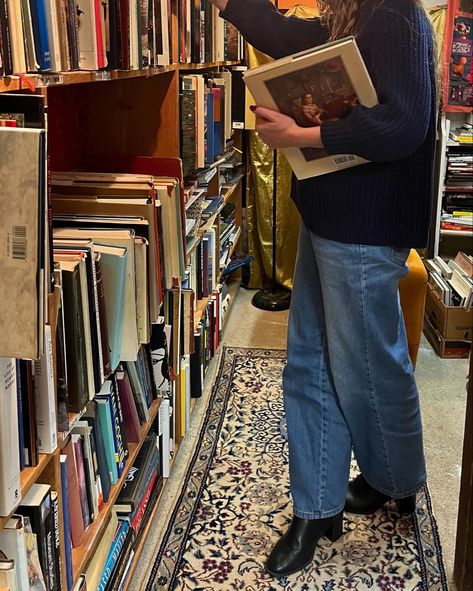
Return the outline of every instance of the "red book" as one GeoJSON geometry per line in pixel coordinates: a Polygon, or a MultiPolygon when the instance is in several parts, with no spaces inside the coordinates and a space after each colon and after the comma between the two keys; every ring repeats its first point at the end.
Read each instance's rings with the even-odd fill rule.
{"type": "Polygon", "coordinates": [[[158,477],[157,472],[154,472],[149,482],[142,499],[133,517],[132,522],[132,526],[136,534],[139,531],[151,496],[158,477]]]}
{"type": "Polygon", "coordinates": [[[140,423],[129,378],[127,373],[123,371],[117,371],[116,377],[118,388],[118,392],[122,408],[126,438],[128,442],[138,443],[140,440],[140,423]]]}
{"type": "Polygon", "coordinates": [[[101,11],[101,0],[94,0],[95,31],[96,35],[97,53],[97,61],[99,69],[105,68],[105,58],[103,38],[102,24],[101,11]]]}
{"type": "Polygon", "coordinates": [[[71,533],[72,546],[76,547],[81,545],[83,540],[85,531],[82,513],[79,487],[75,462],[73,445],[71,439],[61,452],[68,457],[66,462],[68,478],[68,499],[71,533]]]}

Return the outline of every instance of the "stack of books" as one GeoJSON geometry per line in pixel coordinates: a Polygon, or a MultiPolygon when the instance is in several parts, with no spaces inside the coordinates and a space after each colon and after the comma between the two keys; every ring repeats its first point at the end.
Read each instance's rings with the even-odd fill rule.
{"type": "Polygon", "coordinates": [[[473,306],[473,257],[469,256],[462,252],[459,252],[454,259],[450,259],[447,263],[439,255],[432,259],[425,260],[425,265],[429,274],[429,283],[432,288],[437,294],[440,300],[447,306],[457,306],[462,307],[468,310],[473,306]]]}

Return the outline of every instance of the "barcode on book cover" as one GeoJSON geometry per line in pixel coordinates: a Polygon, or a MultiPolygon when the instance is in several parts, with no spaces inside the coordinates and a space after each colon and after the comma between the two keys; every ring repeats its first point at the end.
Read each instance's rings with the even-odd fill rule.
{"type": "Polygon", "coordinates": [[[356,160],[356,157],[353,155],[348,155],[346,156],[338,157],[334,159],[335,164],[339,166],[345,165],[352,162],[356,160]]]}
{"type": "Polygon", "coordinates": [[[26,260],[27,254],[27,237],[26,226],[13,226],[12,231],[12,259],[26,260]]]}

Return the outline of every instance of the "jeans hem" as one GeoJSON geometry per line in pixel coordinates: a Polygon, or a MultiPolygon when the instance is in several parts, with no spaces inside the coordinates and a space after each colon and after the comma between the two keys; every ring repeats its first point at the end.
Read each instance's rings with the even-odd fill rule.
{"type": "Polygon", "coordinates": [[[372,488],[394,500],[399,500],[408,497],[417,493],[426,483],[426,479],[423,480],[419,485],[412,489],[405,491],[393,493],[386,489],[375,486],[369,481],[363,473],[365,479],[372,488]]]}
{"type": "Polygon", "coordinates": [[[343,511],[345,505],[342,505],[337,508],[332,510],[323,511],[307,512],[299,511],[295,508],[293,512],[295,516],[304,519],[320,519],[329,518],[337,515],[343,511]]]}

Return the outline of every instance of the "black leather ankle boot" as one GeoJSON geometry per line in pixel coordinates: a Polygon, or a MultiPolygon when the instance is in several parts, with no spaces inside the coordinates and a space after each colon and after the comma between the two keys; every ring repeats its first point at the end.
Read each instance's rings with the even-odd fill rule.
{"type": "Polygon", "coordinates": [[[321,519],[305,519],[294,516],[288,530],[276,544],[265,564],[265,570],[273,576],[280,577],[288,575],[302,569],[312,561],[317,543],[323,535],[334,542],[342,535],[343,527],[343,512],[335,516],[321,519]]]}
{"type": "MultiPolygon", "coordinates": [[[[349,483],[346,503],[344,509],[346,512],[363,515],[368,515],[374,513],[392,499],[390,497],[376,490],[368,484],[364,477],[360,474],[353,480],[349,483]]],[[[414,513],[416,504],[416,494],[402,499],[396,499],[397,508],[400,514],[414,513]]]]}

